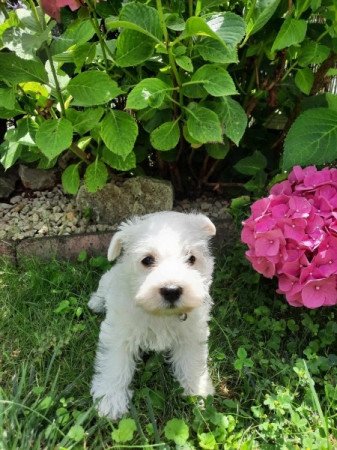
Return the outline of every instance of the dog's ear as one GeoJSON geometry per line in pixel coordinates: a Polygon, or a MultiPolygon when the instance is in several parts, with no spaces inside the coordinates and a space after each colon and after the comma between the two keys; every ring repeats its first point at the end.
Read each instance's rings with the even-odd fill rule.
{"type": "Polygon", "coordinates": [[[202,230],[204,231],[206,235],[210,237],[215,235],[216,233],[216,228],[212,221],[206,216],[202,214],[200,214],[198,215],[202,230]]]}
{"type": "Polygon", "coordinates": [[[108,249],[107,257],[109,261],[114,261],[120,254],[122,250],[123,239],[122,238],[123,232],[121,231],[117,231],[113,236],[108,249]]]}

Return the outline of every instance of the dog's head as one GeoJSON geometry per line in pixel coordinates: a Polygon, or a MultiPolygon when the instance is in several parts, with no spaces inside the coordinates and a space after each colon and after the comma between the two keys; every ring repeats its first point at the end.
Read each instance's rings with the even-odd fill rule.
{"type": "Polygon", "coordinates": [[[161,212],[135,218],[121,224],[118,231],[113,237],[108,250],[108,260],[114,260],[122,253],[119,262],[125,266],[126,274],[135,303],[151,314],[180,314],[188,312],[200,306],[208,295],[213,269],[213,260],[208,248],[208,241],[216,232],[215,225],[203,214],[186,214],[175,212],[161,212]]]}

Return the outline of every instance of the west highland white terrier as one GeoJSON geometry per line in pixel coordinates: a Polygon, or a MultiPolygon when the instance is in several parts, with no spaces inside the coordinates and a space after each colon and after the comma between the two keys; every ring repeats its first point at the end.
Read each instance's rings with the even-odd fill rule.
{"type": "Polygon", "coordinates": [[[209,334],[208,324],[212,302],[209,292],[212,279],[213,261],[208,244],[210,239],[216,232],[215,226],[205,215],[196,213],[186,214],[175,212],[160,212],[131,219],[122,223],[113,237],[108,250],[108,259],[112,261],[118,258],[116,264],[102,276],[97,291],[90,297],[89,306],[94,312],[106,312],[106,316],[101,325],[95,368],[91,391],[93,398],[97,403],[99,413],[112,419],[118,418],[128,411],[128,406],[132,393],[130,387],[140,350],[151,350],[168,352],[175,376],[187,395],[207,396],[213,394],[214,390],[207,367],[208,351],[207,341],[209,334]]]}

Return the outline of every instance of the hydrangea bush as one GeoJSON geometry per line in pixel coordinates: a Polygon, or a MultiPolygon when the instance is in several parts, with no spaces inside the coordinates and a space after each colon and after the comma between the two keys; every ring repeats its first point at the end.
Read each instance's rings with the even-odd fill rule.
{"type": "Polygon", "coordinates": [[[251,208],[251,215],[243,224],[241,240],[249,246],[246,256],[255,270],[268,278],[278,277],[278,292],[284,294],[290,305],[298,307],[303,306],[310,308],[317,308],[323,306],[331,306],[337,304],[337,169],[327,168],[320,170],[313,166],[303,169],[299,166],[295,166],[286,180],[273,186],[270,191],[270,195],[255,202],[251,208]]]}

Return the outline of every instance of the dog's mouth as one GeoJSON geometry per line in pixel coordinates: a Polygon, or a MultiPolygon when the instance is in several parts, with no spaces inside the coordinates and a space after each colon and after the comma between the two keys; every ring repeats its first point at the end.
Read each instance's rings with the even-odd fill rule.
{"type": "Polygon", "coordinates": [[[173,305],[165,305],[165,306],[149,311],[151,314],[158,316],[178,316],[189,313],[195,308],[185,306],[173,305]]]}

